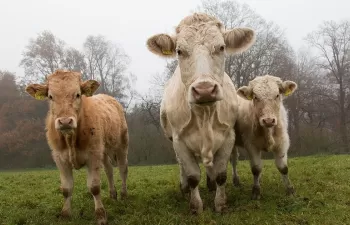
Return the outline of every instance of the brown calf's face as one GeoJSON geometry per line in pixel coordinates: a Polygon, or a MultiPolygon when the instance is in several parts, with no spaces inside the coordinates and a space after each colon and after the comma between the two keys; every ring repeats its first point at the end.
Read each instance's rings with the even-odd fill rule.
{"type": "Polygon", "coordinates": [[[249,86],[243,86],[237,90],[237,94],[243,98],[248,100],[253,101],[254,111],[255,115],[259,121],[260,126],[269,128],[277,125],[277,122],[280,117],[280,108],[283,99],[287,96],[291,95],[297,88],[297,84],[292,81],[286,81],[282,82],[280,78],[274,76],[266,75],[264,76],[260,76],[249,82],[249,86]]]}
{"type": "Polygon", "coordinates": [[[49,103],[50,113],[55,122],[55,128],[62,132],[68,132],[76,129],[82,101],[82,95],[91,96],[98,89],[99,85],[98,81],[90,80],[83,82],[81,80],[81,74],[76,72],[61,71],[57,71],[48,77],[46,84],[31,84],[26,88],[26,92],[36,99],[41,100],[48,99],[49,103]]]}
{"type": "Polygon", "coordinates": [[[188,101],[191,103],[200,104],[218,101],[223,98],[223,82],[225,62],[225,53],[231,54],[244,51],[250,47],[255,42],[255,35],[253,30],[246,28],[236,28],[231,30],[225,31],[222,24],[214,18],[205,14],[195,14],[184,18],[180,23],[176,30],[176,36],[172,37],[166,34],[161,34],[155,35],[148,39],[147,44],[149,50],[155,54],[165,57],[178,57],[179,66],[181,73],[181,79],[187,90],[188,96],[188,101]]]}

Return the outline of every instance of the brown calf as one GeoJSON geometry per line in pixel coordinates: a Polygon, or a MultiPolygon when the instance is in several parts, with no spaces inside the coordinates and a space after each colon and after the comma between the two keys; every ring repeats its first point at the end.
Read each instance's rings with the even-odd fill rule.
{"type": "Polygon", "coordinates": [[[81,73],[58,70],[54,73],[49,75],[45,84],[30,84],[25,91],[38,100],[49,99],[49,109],[46,120],[46,137],[49,145],[52,151],[52,156],[60,172],[61,186],[62,192],[65,200],[61,214],[68,217],[71,213],[71,202],[73,187],[73,169],[79,169],[86,165],[88,170],[87,184],[90,191],[94,198],[95,208],[95,214],[100,225],[107,223],[107,219],[106,212],[101,200],[100,189],[100,170],[103,164],[107,176],[111,198],[117,198],[113,177],[113,165],[118,164],[120,174],[122,181],[121,197],[126,197],[127,193],[126,181],[128,173],[128,130],[122,107],[114,98],[103,94],[93,95],[100,85],[96,80],[81,81],[81,73]]]}

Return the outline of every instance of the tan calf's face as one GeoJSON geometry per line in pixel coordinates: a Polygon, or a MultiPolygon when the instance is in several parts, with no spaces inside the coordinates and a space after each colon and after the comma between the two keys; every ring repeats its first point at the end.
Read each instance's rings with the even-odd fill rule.
{"type": "Polygon", "coordinates": [[[228,53],[232,54],[246,50],[254,43],[255,35],[253,30],[246,28],[236,28],[231,30],[225,31],[222,24],[214,18],[204,14],[195,14],[182,20],[176,30],[176,36],[172,37],[166,34],[160,34],[150,37],[147,42],[148,49],[152,52],[163,57],[178,57],[179,66],[181,73],[181,78],[183,83],[187,89],[188,95],[188,101],[191,103],[200,104],[218,101],[223,98],[223,83],[225,60],[225,55],[228,53]]]}
{"type": "Polygon", "coordinates": [[[80,112],[82,95],[91,96],[98,89],[99,85],[98,81],[90,80],[83,82],[81,80],[81,74],[75,72],[57,71],[48,77],[46,84],[32,84],[26,87],[26,92],[28,93],[33,97],[39,100],[49,99],[50,114],[55,121],[55,128],[62,132],[68,132],[77,128],[78,117],[80,112]]]}
{"type": "Polygon", "coordinates": [[[280,78],[274,76],[266,75],[257,77],[254,80],[250,81],[248,86],[243,86],[237,90],[237,94],[243,98],[248,100],[253,101],[255,115],[259,121],[259,124],[263,127],[272,127],[277,125],[277,122],[280,117],[280,107],[282,103],[283,98],[292,94],[297,88],[297,84],[292,81],[286,81],[282,82],[280,78]]]}

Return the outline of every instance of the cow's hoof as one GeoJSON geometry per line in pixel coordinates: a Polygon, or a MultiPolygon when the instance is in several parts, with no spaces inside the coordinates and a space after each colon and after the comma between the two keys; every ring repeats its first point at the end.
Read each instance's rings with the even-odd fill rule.
{"type": "Polygon", "coordinates": [[[218,213],[226,213],[228,210],[228,208],[226,204],[220,204],[222,205],[215,206],[215,212],[218,213]]]}
{"type": "Polygon", "coordinates": [[[110,198],[116,200],[117,200],[117,195],[116,191],[111,191],[110,194],[110,198]]]}
{"type": "Polygon", "coordinates": [[[203,211],[203,204],[201,200],[192,200],[190,203],[190,210],[191,214],[196,215],[198,215],[202,213],[203,211]]]}
{"type": "Polygon", "coordinates": [[[289,196],[295,196],[295,190],[293,186],[289,187],[288,187],[286,191],[286,195],[289,196]]]}
{"type": "Polygon", "coordinates": [[[123,192],[122,190],[121,194],[121,198],[120,196],[121,200],[126,200],[128,196],[127,192],[125,191],[123,192]]]}
{"type": "Polygon", "coordinates": [[[233,179],[233,186],[238,187],[242,186],[241,185],[240,180],[238,176],[234,176],[233,179]]]}
{"type": "Polygon", "coordinates": [[[97,224],[100,225],[107,225],[107,217],[106,212],[104,208],[99,208],[95,210],[95,215],[97,220],[97,224]]]}
{"type": "Polygon", "coordinates": [[[71,216],[71,211],[69,210],[62,210],[60,214],[60,217],[65,218],[70,218],[71,216]]]}
{"type": "Polygon", "coordinates": [[[259,200],[261,197],[260,190],[260,186],[253,186],[252,190],[252,194],[251,199],[254,200],[259,200]]]}

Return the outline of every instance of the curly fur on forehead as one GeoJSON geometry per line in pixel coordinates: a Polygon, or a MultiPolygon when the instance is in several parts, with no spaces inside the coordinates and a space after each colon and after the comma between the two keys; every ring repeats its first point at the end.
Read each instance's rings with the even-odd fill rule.
{"type": "Polygon", "coordinates": [[[47,81],[55,80],[70,81],[74,80],[77,81],[81,82],[81,74],[79,72],[75,72],[63,70],[56,70],[56,71],[47,77],[47,81]]]}
{"type": "Polygon", "coordinates": [[[182,20],[176,28],[176,32],[177,34],[181,32],[182,29],[186,27],[197,28],[197,29],[202,26],[205,25],[209,25],[218,26],[218,27],[223,33],[224,29],[224,27],[222,23],[219,20],[212,16],[204,13],[193,13],[195,14],[186,17],[182,20]]]}
{"type": "Polygon", "coordinates": [[[263,76],[259,76],[257,77],[253,80],[249,82],[249,86],[251,87],[254,93],[266,97],[270,94],[275,94],[279,92],[279,88],[282,84],[282,80],[278,77],[267,75],[263,76]]]}

